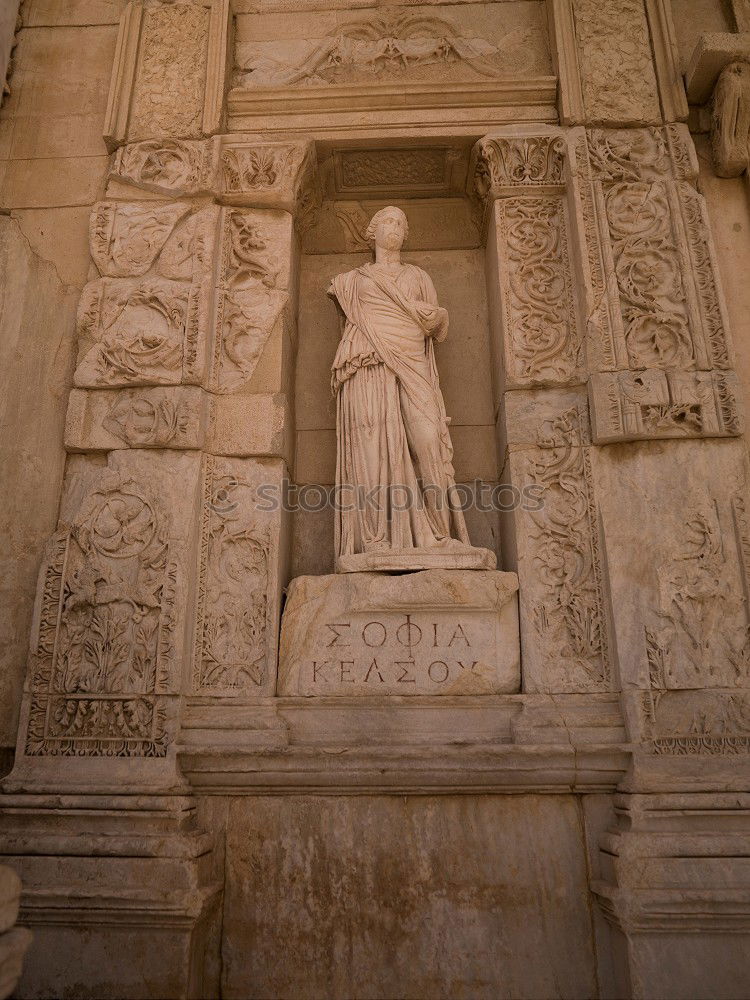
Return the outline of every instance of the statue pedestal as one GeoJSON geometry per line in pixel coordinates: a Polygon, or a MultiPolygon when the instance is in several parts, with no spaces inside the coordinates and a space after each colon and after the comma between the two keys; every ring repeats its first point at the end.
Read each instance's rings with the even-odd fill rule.
{"type": "Polygon", "coordinates": [[[471,546],[452,541],[450,545],[444,548],[412,548],[400,551],[386,550],[382,552],[368,552],[336,557],[336,569],[338,573],[371,572],[406,572],[426,570],[481,570],[494,571],[496,567],[496,555],[489,549],[471,546]]]}
{"type": "Polygon", "coordinates": [[[369,573],[299,577],[292,581],[282,621],[278,692],[282,696],[340,696],[467,695],[512,693],[520,691],[520,662],[516,575],[511,573],[438,569],[404,575],[369,573]]]}

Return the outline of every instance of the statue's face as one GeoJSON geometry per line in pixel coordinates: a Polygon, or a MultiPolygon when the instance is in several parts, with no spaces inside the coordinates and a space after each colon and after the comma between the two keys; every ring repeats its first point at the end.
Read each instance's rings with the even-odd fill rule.
{"type": "Polygon", "coordinates": [[[383,214],[378,221],[375,230],[375,242],[377,246],[390,250],[399,250],[404,243],[406,231],[406,224],[404,216],[401,212],[394,211],[383,214]]]}

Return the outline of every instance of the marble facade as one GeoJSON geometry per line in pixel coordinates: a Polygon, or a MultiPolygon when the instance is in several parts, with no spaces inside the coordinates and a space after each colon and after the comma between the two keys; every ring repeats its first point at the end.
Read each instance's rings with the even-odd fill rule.
{"type": "Polygon", "coordinates": [[[750,523],[746,421],[750,396],[750,209],[748,202],[750,3],[741,0],[520,0],[363,6],[340,0],[23,0],[0,129],[0,253],[3,392],[0,695],[0,988],[21,997],[731,997],[750,993],[750,523]],[[488,552],[484,569],[336,573],[330,488],[336,483],[336,408],[328,383],[340,333],[330,280],[369,261],[368,221],[389,204],[409,217],[404,258],[430,275],[452,332],[435,350],[470,544],[488,552]]]}

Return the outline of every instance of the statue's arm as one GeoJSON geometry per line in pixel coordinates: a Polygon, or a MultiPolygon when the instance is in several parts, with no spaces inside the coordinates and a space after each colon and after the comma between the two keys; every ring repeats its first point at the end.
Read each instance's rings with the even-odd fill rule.
{"type": "Polygon", "coordinates": [[[443,342],[447,337],[449,321],[447,310],[439,305],[437,294],[432,280],[428,274],[420,269],[421,273],[422,296],[423,302],[419,304],[418,311],[428,334],[438,343],[443,342]]]}

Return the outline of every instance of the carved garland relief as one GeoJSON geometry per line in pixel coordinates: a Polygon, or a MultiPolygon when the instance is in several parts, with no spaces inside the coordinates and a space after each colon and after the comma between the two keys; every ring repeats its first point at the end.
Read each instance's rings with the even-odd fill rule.
{"type": "Polygon", "coordinates": [[[136,204],[104,202],[96,206],[91,217],[91,251],[98,268],[106,277],[87,283],[79,304],[78,327],[81,346],[74,384],[81,386],[173,385],[200,381],[204,362],[201,347],[207,337],[206,317],[211,291],[210,265],[216,215],[215,208],[192,210],[183,203],[154,203],[136,204]]]}

